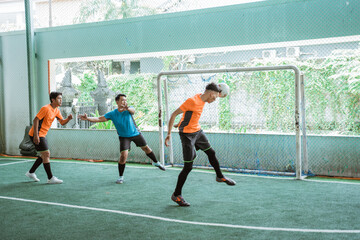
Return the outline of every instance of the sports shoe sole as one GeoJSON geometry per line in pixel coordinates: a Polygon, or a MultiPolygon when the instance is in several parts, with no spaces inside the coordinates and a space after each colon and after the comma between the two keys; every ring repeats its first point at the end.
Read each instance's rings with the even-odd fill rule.
{"type": "Polygon", "coordinates": [[[178,205],[182,207],[186,207],[190,206],[190,203],[186,202],[182,197],[175,197],[173,194],[171,197],[172,201],[173,201],[178,204],[178,205]]]}

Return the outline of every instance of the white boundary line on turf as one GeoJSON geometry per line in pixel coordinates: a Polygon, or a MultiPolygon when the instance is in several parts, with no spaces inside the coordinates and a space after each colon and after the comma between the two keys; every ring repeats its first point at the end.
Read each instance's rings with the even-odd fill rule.
{"type": "MultiPolygon", "coordinates": [[[[246,174],[236,173],[227,172],[226,175],[238,176],[245,177],[267,178],[273,179],[286,180],[295,180],[295,178],[293,177],[280,177],[264,176],[250,175],[246,174]]],[[[111,162],[110,164],[106,164],[97,162],[68,162],[61,160],[51,160],[52,162],[63,163],[83,164],[88,165],[94,165],[111,166],[111,162]]],[[[210,174],[215,174],[215,172],[206,171],[206,170],[197,169],[193,169],[192,172],[196,172],[210,174]]],[[[126,166],[130,168],[147,169],[157,169],[155,166],[155,168],[148,166],[150,167],[130,166],[126,166]]],[[[168,170],[177,171],[181,171],[182,169],[183,168],[173,167],[164,167],[168,170]]]]}
{"type": "MultiPolygon", "coordinates": [[[[293,181],[296,180],[295,177],[280,177],[266,176],[250,175],[252,174],[235,173],[227,172],[226,175],[236,176],[241,177],[264,178],[266,179],[285,180],[289,180],[293,181]]],[[[69,161],[69,162],[61,160],[52,160],[52,162],[63,163],[81,164],[90,165],[96,165],[109,166],[113,165],[111,163],[107,164],[96,162],[73,162],[69,161]]],[[[305,179],[303,181],[324,183],[339,184],[360,185],[360,181],[359,183],[355,183],[339,181],[329,181],[319,180],[305,179]]],[[[195,172],[209,174],[215,174],[215,172],[207,171],[199,169],[193,169],[192,172],[195,172]]],[[[156,170],[158,168],[150,167],[132,166],[128,166],[129,168],[146,169],[154,169],[156,170]]],[[[183,168],[171,167],[166,167],[167,170],[177,171],[181,171],[182,169],[183,168]]]]}
{"type": "Polygon", "coordinates": [[[139,217],[153,219],[162,221],[178,223],[196,225],[208,226],[221,227],[234,228],[255,230],[274,231],[297,232],[322,233],[328,233],[359,234],[360,230],[348,230],[326,229],[311,229],[289,228],[281,228],[261,227],[231,224],[213,223],[190,221],[181,220],[168,218],[136,213],[100,208],[88,207],[84,206],[74,205],[59,203],[34,200],[4,196],[0,196],[0,199],[11,200],[25,202],[35,203],[56,206],[71,208],[77,209],[81,209],[94,211],[115,213],[123,215],[139,217]]]}
{"type": "Polygon", "coordinates": [[[32,160],[22,160],[24,161],[20,161],[9,163],[0,164],[0,168],[2,166],[5,166],[15,164],[23,163],[31,161],[32,160]]]}
{"type": "Polygon", "coordinates": [[[335,181],[330,181],[320,180],[304,179],[303,181],[313,182],[326,183],[337,184],[335,183],[341,184],[356,185],[360,185],[360,183],[351,182],[335,181]]]}
{"type": "MultiPolygon", "coordinates": [[[[282,177],[264,176],[252,175],[248,174],[236,173],[227,172],[226,175],[236,176],[241,177],[266,178],[265,179],[285,180],[289,180],[293,181],[296,179],[293,177],[282,177]]],[[[103,163],[95,162],[77,162],[62,160],[51,160],[51,162],[63,163],[70,164],[70,163],[75,164],[96,165],[106,166],[110,166],[113,164],[112,162],[107,164],[103,163]]],[[[339,184],[356,185],[360,185],[360,183],[356,183],[340,181],[330,181],[320,180],[304,179],[301,181],[316,182],[322,183],[339,184]]],[[[210,174],[215,174],[215,172],[193,169],[192,171],[194,172],[210,174]]],[[[146,169],[157,169],[156,167],[152,167],[128,166],[129,168],[146,169]]],[[[181,168],[166,167],[167,170],[177,171],[181,171],[183,169],[181,168]]],[[[33,161],[35,160],[25,160],[21,162],[20,162],[5,164],[0,164],[0,166],[3,165],[7,165],[25,162],[33,161]]],[[[1,160],[8,160],[6,159],[0,159],[1,160]]],[[[20,158],[17,159],[20,160],[20,158]]]]}

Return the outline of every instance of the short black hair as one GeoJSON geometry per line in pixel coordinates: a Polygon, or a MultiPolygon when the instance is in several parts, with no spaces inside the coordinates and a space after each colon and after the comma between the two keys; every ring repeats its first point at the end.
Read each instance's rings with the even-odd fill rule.
{"type": "Polygon", "coordinates": [[[50,98],[50,104],[52,101],[51,100],[54,99],[58,98],[56,97],[63,94],[60,92],[51,92],[50,95],[49,99],[50,98]]]}
{"type": "Polygon", "coordinates": [[[119,97],[126,97],[126,95],[121,93],[119,94],[115,97],[115,101],[117,101],[121,98],[119,97]]]}
{"type": "Polygon", "coordinates": [[[221,90],[218,86],[217,84],[212,82],[213,83],[209,83],[206,87],[206,90],[211,90],[217,92],[219,92],[220,94],[221,90]]]}

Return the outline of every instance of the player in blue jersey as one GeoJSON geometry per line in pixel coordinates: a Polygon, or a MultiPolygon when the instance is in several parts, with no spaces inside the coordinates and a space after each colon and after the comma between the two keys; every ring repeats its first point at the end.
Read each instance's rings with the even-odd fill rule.
{"type": "Polygon", "coordinates": [[[135,143],[137,147],[140,147],[153,162],[153,165],[164,171],[166,170],[163,165],[157,160],[155,155],[151,149],[147,144],[136,123],[133,117],[134,112],[135,114],[135,109],[127,105],[127,100],[125,94],[118,94],[115,99],[118,108],[105,114],[104,116],[96,117],[89,117],[85,114],[78,116],[82,120],[87,120],[91,122],[105,122],[111,120],[114,124],[116,129],[119,136],[120,144],[120,158],[118,164],[119,176],[121,177],[115,182],[120,184],[123,183],[124,179],[123,175],[125,168],[126,161],[131,147],[130,146],[131,142],[135,143]]]}

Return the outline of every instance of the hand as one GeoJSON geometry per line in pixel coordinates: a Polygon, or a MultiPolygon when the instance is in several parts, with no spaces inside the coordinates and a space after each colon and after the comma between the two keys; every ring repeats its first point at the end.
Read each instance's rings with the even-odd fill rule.
{"type": "Polygon", "coordinates": [[[167,137],[165,139],[165,146],[168,147],[169,146],[169,142],[171,137],[171,135],[167,135],[167,137]]]}
{"type": "Polygon", "coordinates": [[[34,136],[33,139],[34,144],[37,145],[40,143],[40,139],[39,136],[34,136]]]}
{"type": "Polygon", "coordinates": [[[173,126],[175,127],[173,128],[177,128],[178,127],[180,122],[179,122],[173,126]]]}
{"type": "Polygon", "coordinates": [[[124,104],[120,106],[120,111],[122,112],[123,111],[127,111],[129,108],[127,104],[127,103],[124,104]]]}
{"type": "Polygon", "coordinates": [[[68,118],[69,120],[73,119],[73,117],[71,113],[69,116],[68,114],[68,118]]]}
{"type": "Polygon", "coordinates": [[[77,116],[79,117],[78,118],[82,120],[87,120],[87,115],[85,112],[82,116],[81,114],[77,116]]]}

